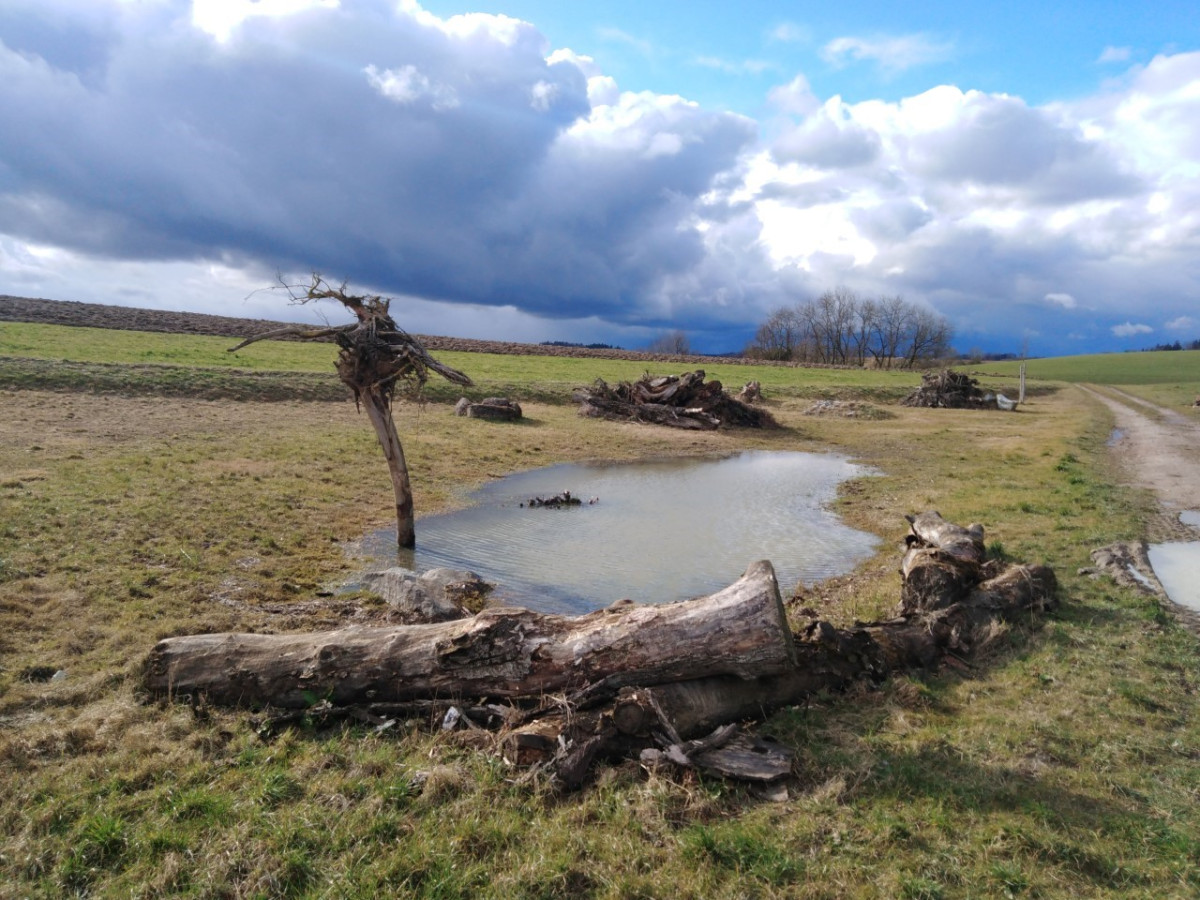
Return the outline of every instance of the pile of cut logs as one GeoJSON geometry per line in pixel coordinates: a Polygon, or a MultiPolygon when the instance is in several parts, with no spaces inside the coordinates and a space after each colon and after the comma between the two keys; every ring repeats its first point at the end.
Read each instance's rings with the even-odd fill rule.
{"type": "Polygon", "coordinates": [[[760,783],[778,782],[792,771],[788,749],[745,733],[743,724],[822,692],[906,670],[935,667],[948,659],[957,662],[997,634],[999,620],[1022,621],[1054,604],[1056,583],[1052,569],[987,561],[982,526],[958,527],[931,512],[911,517],[898,616],[888,620],[839,628],[810,613],[795,631],[789,626],[772,564],[756,561],[735,584],[706,597],[657,605],[619,604],[578,617],[547,615],[519,608],[495,608],[455,621],[388,627],[352,627],[316,634],[204,634],[165,638],[152,649],[142,679],[151,696],[276,710],[277,721],[334,719],[345,715],[382,726],[414,718],[495,731],[495,747],[514,765],[531,766],[569,788],[582,784],[597,760],[634,757],[647,766],[687,766],[760,783]]]}
{"type": "Polygon", "coordinates": [[[599,378],[591,386],[576,390],[574,397],[580,404],[580,415],[623,421],[634,421],[687,429],[712,430],[724,425],[747,427],[778,427],[770,413],[729,396],[717,380],[705,382],[705,371],[697,370],[682,375],[653,377],[647,374],[635,382],[624,382],[612,387],[599,378]]]}

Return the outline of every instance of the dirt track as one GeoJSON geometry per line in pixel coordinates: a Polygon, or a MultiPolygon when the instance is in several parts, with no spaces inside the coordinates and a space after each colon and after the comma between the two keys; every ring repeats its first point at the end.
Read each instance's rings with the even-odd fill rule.
{"type": "Polygon", "coordinates": [[[1195,531],[1179,523],[1179,513],[1190,510],[1200,510],[1200,424],[1184,415],[1113,388],[1107,388],[1102,392],[1094,387],[1080,386],[1086,393],[1105,404],[1114,414],[1118,431],[1111,443],[1127,483],[1150,490],[1158,499],[1163,511],[1160,521],[1150,523],[1150,538],[1195,538],[1195,531]]]}

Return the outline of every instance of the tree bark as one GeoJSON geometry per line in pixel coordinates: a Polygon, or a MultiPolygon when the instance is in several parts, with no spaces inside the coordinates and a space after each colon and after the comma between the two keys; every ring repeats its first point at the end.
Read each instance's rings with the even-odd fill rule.
{"type": "Polygon", "coordinates": [[[415,515],[412,489],[403,448],[397,433],[388,400],[374,389],[361,393],[361,399],[385,456],[394,493],[397,527],[397,543],[400,548],[410,549],[415,547],[415,515]]]}
{"type": "Polygon", "coordinates": [[[353,627],[319,634],[279,635],[231,634],[192,635],[165,639],[153,648],[144,673],[144,686],[153,695],[200,695],[217,704],[303,708],[324,699],[336,705],[461,696],[511,698],[601,686],[612,693],[625,684],[649,685],[715,675],[749,679],[788,670],[794,665],[794,648],[772,565],[765,561],[752,564],[740,581],[710,596],[668,604],[612,607],[579,617],[545,615],[522,609],[489,609],[472,618],[442,623],[382,628],[353,627]]]}

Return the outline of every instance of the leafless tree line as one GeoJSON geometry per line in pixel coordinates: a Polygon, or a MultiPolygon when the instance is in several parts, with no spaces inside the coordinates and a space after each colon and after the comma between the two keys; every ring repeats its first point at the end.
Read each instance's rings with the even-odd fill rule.
{"type": "Polygon", "coordinates": [[[884,368],[917,366],[950,356],[953,331],[946,319],[937,313],[896,296],[873,299],[861,297],[850,289],[840,287],[823,293],[818,299],[776,309],[759,328],[746,351],[747,357],[838,365],[864,365],[869,362],[884,368]]]}

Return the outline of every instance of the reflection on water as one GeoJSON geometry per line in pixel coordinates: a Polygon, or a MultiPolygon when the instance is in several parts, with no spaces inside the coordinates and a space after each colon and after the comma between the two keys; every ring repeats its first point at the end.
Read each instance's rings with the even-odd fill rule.
{"type": "Polygon", "coordinates": [[[474,505],[461,511],[417,520],[418,550],[396,553],[393,528],[373,533],[364,542],[365,553],[389,565],[400,565],[420,571],[439,566],[471,569],[497,585],[496,597],[540,610],[575,613],[597,608],[626,596],[638,602],[661,602],[708,594],[737,580],[753,560],[771,559],[783,590],[848,571],[875,552],[877,537],[849,528],[826,508],[841,481],[868,473],[842,457],[824,454],[753,451],[718,460],[665,460],[620,464],[567,464],[517,474],[491,483],[473,495],[474,505]],[[584,505],[561,509],[528,509],[519,505],[536,496],[549,497],[565,490],[585,500],[584,505]]]}
{"type": "Polygon", "coordinates": [[[1175,603],[1200,612],[1200,542],[1181,542],[1150,545],[1148,555],[1155,574],[1170,598],[1175,603]]]}

